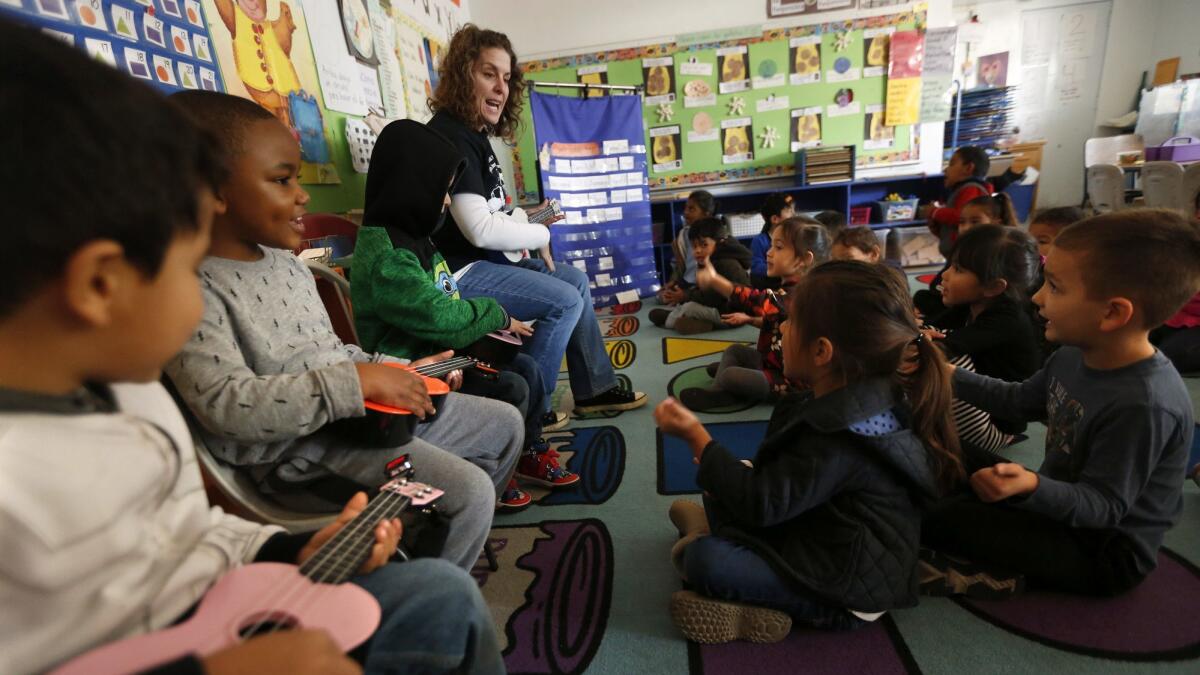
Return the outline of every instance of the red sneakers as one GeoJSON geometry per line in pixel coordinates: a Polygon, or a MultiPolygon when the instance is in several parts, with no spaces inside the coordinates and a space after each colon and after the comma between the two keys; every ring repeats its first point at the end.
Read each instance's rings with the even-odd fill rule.
{"type": "Polygon", "coordinates": [[[515,479],[511,479],[508,484],[497,503],[497,511],[506,512],[514,512],[522,510],[530,505],[532,501],[532,497],[526,492],[521,490],[515,479]]]}
{"type": "Polygon", "coordinates": [[[580,480],[579,476],[560,466],[558,460],[559,454],[548,446],[544,440],[539,440],[523,453],[516,468],[516,476],[528,482],[550,488],[557,488],[575,484],[580,480]]]}

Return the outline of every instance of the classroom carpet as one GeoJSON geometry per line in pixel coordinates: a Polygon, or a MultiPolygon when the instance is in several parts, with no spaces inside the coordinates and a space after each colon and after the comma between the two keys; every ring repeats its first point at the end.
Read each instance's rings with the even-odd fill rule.
{"type": "MultiPolygon", "coordinates": [[[[699,499],[690,453],[680,441],[660,436],[651,417],[654,405],[668,395],[710,382],[704,370],[729,344],[753,342],[757,332],[749,327],[684,337],[654,326],[646,317],[653,301],[598,312],[609,356],[622,385],[646,392],[651,403],[636,411],[573,420],[569,427],[548,437],[566,465],[583,478],[575,487],[554,492],[532,489],[536,502],[523,512],[497,517],[490,537],[500,568],[491,572],[482,561],[473,571],[493,613],[509,673],[880,673],[981,674],[1022,672],[1153,673],[1200,673],[1200,488],[1187,480],[1183,519],[1167,536],[1157,570],[1138,588],[1122,597],[1100,600],[1033,591],[1007,601],[976,601],[923,597],[916,608],[891,611],[867,627],[844,634],[796,628],[782,643],[703,646],[687,642],[673,625],[668,610],[671,593],[682,588],[667,555],[677,535],[666,514],[673,499],[699,499]]],[[[764,435],[771,407],[757,404],[699,416],[713,435],[740,456],[751,458],[764,435]]],[[[1026,439],[1005,453],[1026,466],[1038,466],[1043,454],[1044,426],[1033,424],[1026,439]]],[[[558,410],[571,410],[572,403],[564,369],[554,401],[558,410]]],[[[1193,401],[1200,401],[1200,380],[1188,379],[1193,401]]]]}

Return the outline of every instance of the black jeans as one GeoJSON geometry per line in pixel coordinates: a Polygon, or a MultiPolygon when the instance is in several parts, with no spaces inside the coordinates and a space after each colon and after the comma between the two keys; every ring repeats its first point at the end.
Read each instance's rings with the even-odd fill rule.
{"type": "Polygon", "coordinates": [[[947,498],[928,514],[922,523],[922,545],[1012,572],[1024,573],[1031,587],[1088,595],[1110,596],[1119,594],[1136,586],[1146,576],[1139,571],[1133,542],[1118,530],[1075,528],[1041,515],[998,504],[984,504],[971,493],[947,498]]]}

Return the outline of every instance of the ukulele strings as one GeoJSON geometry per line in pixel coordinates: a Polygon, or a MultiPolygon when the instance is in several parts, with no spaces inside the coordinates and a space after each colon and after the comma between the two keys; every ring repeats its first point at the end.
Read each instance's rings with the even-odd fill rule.
{"type": "MultiPolygon", "coordinates": [[[[337,564],[349,558],[349,552],[338,549],[351,547],[362,534],[363,528],[373,529],[382,518],[377,518],[380,511],[390,510],[390,506],[398,506],[397,510],[384,518],[394,517],[408,506],[408,498],[387,489],[386,494],[378,496],[361,512],[320,548],[300,567],[300,573],[306,579],[298,580],[289,578],[281,580],[265,593],[266,597],[279,596],[275,607],[282,607],[299,594],[307,593],[316,596],[317,583],[325,583],[337,569],[337,564]],[[336,555],[341,555],[324,579],[314,579],[304,572],[304,568],[321,567],[326,560],[332,559],[336,555]],[[326,552],[331,543],[334,547],[326,552]]],[[[277,610],[268,612],[245,632],[245,636],[254,636],[266,624],[276,618],[283,618],[282,613],[277,610]]],[[[282,622],[278,622],[267,633],[274,632],[283,628],[282,622]]]]}
{"type": "Polygon", "coordinates": [[[421,375],[429,377],[437,377],[444,375],[453,371],[469,367],[475,364],[476,360],[470,357],[463,356],[449,359],[436,363],[414,368],[414,371],[421,375]]]}

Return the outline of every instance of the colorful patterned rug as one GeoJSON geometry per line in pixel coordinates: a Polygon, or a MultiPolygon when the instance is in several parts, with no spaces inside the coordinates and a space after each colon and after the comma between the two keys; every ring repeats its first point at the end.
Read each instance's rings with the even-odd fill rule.
{"type": "MultiPolygon", "coordinates": [[[[648,393],[652,404],[638,411],[573,420],[571,427],[548,438],[582,480],[573,488],[554,493],[534,489],[535,503],[522,513],[498,517],[491,537],[500,568],[492,573],[482,561],[474,572],[493,611],[510,673],[884,673],[1166,672],[1200,673],[1200,488],[1187,482],[1184,520],[1168,535],[1157,572],[1133,592],[1109,601],[1035,592],[1004,602],[960,601],[924,597],[917,608],[890,612],[872,626],[846,634],[797,629],[780,644],[700,646],[686,641],[673,626],[668,611],[670,594],[681,587],[667,557],[675,536],[666,511],[675,498],[696,498],[695,467],[683,443],[660,436],[653,423],[652,406],[669,394],[710,382],[704,369],[729,344],[753,342],[756,334],[749,327],[684,338],[652,325],[646,317],[650,305],[604,311],[600,325],[621,384],[648,393]]],[[[702,417],[713,435],[742,457],[752,457],[765,432],[769,406],[738,406],[702,417]]],[[[1008,451],[1013,460],[1036,466],[1042,457],[1043,427],[1031,424],[1030,437],[1008,451]]],[[[557,409],[571,410],[572,398],[564,378],[553,400],[557,409]]],[[[1188,380],[1194,400],[1200,400],[1200,380],[1188,380]]]]}

